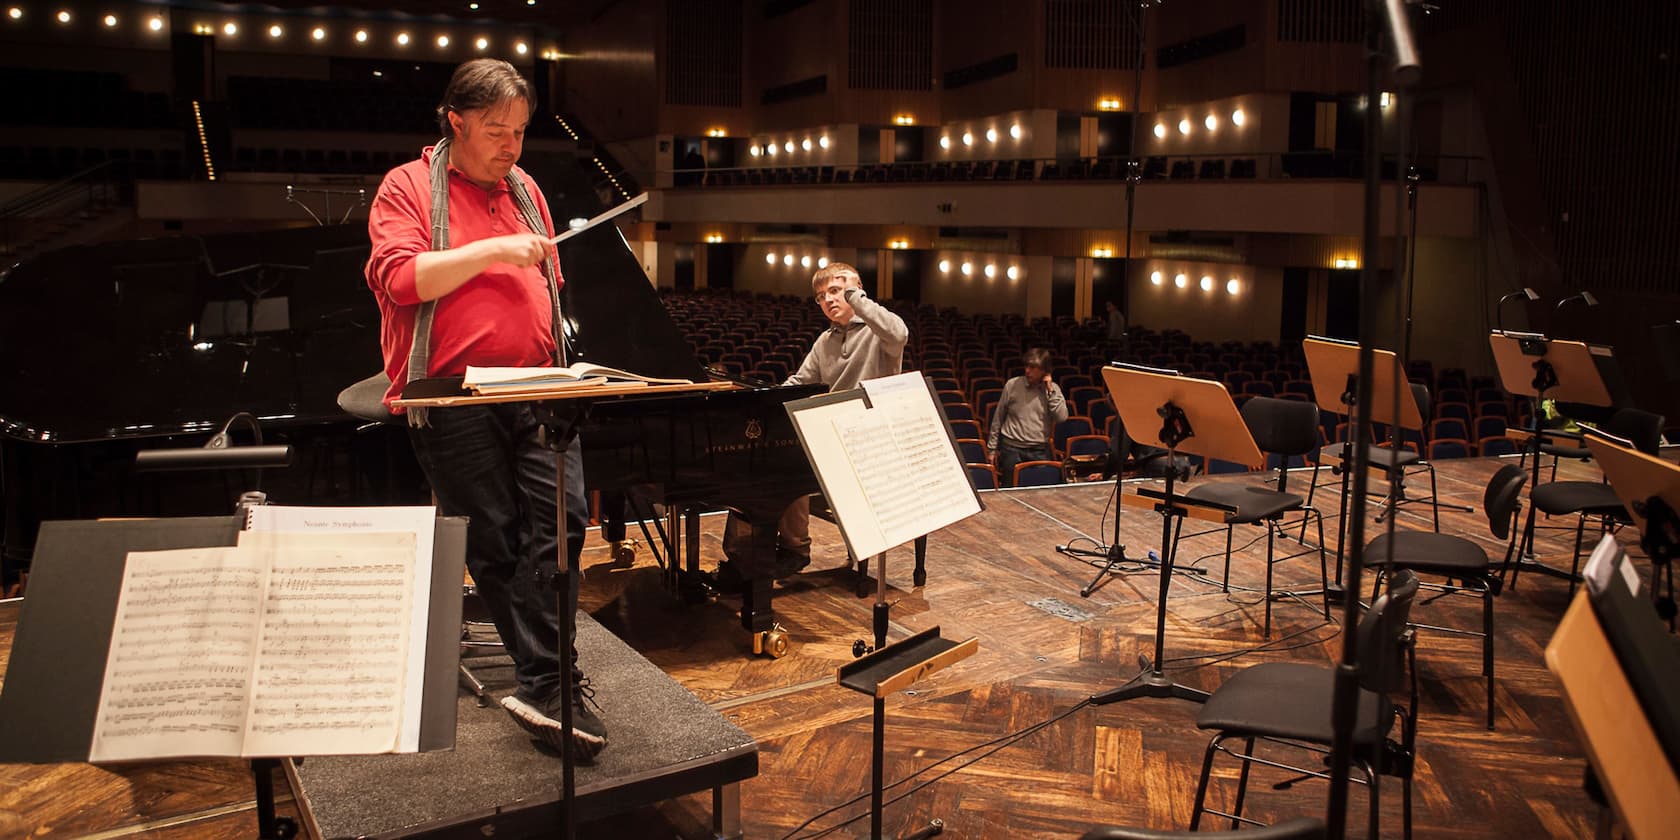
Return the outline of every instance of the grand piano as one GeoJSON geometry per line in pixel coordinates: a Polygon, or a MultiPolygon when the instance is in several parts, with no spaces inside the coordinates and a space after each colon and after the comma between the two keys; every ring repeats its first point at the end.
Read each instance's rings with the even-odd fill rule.
{"type": "MultiPolygon", "coordinates": [[[[289,441],[308,463],[268,478],[273,499],[293,504],[366,503],[319,474],[348,459],[338,453],[355,442],[359,423],[336,406],[337,392],[380,368],[377,309],[361,275],[369,247],[364,223],[293,230],[121,242],[66,249],[17,266],[0,283],[0,350],[18,373],[0,380],[0,488],[7,510],[0,545],[0,587],[13,582],[26,562],[40,520],[73,516],[225,512],[247,477],[175,474],[164,483],[132,474],[132,453],[144,448],[197,445],[241,410],[258,417],[268,438],[289,441]]],[[[738,564],[746,582],[741,620],[758,649],[775,652],[771,593],[775,522],[790,501],[819,489],[781,404],[823,389],[745,384],[736,389],[692,395],[612,399],[596,403],[581,429],[587,486],[594,490],[637,489],[636,497],[665,505],[666,565],[674,588],[691,596],[705,594],[690,512],[705,508],[733,507],[755,525],[755,551],[738,564]],[[690,538],[686,566],[678,563],[685,520],[690,538]]],[[[711,378],[666,312],[632,251],[614,225],[601,225],[563,243],[565,335],[572,357],[663,377],[711,378]]],[[[561,173],[545,186],[555,219],[591,217],[605,208],[578,173],[561,173]]]]}

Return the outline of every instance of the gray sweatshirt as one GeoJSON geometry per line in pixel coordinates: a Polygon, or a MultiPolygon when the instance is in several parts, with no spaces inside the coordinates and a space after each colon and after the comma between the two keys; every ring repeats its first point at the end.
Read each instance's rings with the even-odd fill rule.
{"type": "Polygon", "coordinates": [[[1044,444],[1049,440],[1055,424],[1067,419],[1068,411],[1062,391],[1053,381],[1043,388],[1033,388],[1023,374],[1012,378],[1006,384],[989,426],[987,445],[988,451],[997,452],[1000,438],[1018,447],[1029,447],[1044,444]]]}
{"type": "Polygon", "coordinates": [[[902,373],[903,351],[908,339],[908,327],[900,317],[867,297],[862,289],[848,289],[845,293],[846,300],[854,308],[854,318],[848,324],[832,326],[818,337],[797,371],[788,377],[783,384],[827,384],[832,392],[856,388],[861,381],[902,373]]]}

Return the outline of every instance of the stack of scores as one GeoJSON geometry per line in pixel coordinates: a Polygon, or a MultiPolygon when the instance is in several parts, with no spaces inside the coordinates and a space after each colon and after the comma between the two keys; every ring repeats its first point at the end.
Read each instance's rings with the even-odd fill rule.
{"type": "Polygon", "coordinates": [[[649,377],[593,363],[581,362],[565,367],[468,367],[463,380],[463,386],[474,393],[484,395],[546,392],[576,388],[600,387],[608,384],[621,385],[667,385],[692,384],[690,380],[649,377]]]}

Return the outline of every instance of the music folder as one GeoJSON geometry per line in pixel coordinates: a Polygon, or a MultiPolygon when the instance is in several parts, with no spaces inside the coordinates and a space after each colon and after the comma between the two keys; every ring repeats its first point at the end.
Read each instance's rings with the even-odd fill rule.
{"type": "MultiPolygon", "coordinates": [[[[24,602],[0,696],[0,762],[46,763],[90,760],[107,665],[129,553],[234,546],[245,522],[243,516],[45,522],[38,536],[28,596],[24,602]]],[[[435,524],[431,562],[415,564],[430,571],[428,602],[413,607],[426,610],[418,750],[448,749],[454,745],[456,679],[466,527],[464,518],[437,518],[435,524]]]]}

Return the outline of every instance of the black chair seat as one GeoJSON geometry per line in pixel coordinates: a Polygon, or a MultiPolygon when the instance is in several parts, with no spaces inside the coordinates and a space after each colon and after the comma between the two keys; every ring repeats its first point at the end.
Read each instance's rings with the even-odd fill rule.
{"type": "Polygon", "coordinates": [[[383,403],[383,398],[391,383],[386,373],[383,371],[359,381],[343,389],[337,397],[337,404],[345,412],[359,419],[375,423],[393,422],[394,416],[383,403]]]}
{"type": "MultiPolygon", "coordinates": [[[[1334,689],[1334,670],[1318,665],[1293,662],[1276,662],[1257,665],[1240,671],[1224,682],[1203,706],[1195,722],[1199,729],[1219,731],[1226,735],[1282,738],[1329,744],[1332,738],[1331,708],[1334,689]],[[1280,697],[1290,698],[1288,703],[1277,702],[1280,697]]],[[[1389,700],[1369,691],[1361,690],[1359,716],[1353,736],[1353,743],[1368,744],[1388,733],[1391,721],[1389,700]]]]}
{"type": "Polygon", "coordinates": [[[1623,505],[1609,484],[1591,481],[1565,481],[1541,484],[1532,491],[1531,500],[1535,508],[1549,515],[1559,515],[1577,513],[1592,515],[1617,514],[1623,511],[1623,505]]]}
{"type": "MultiPolygon", "coordinates": [[[[1394,535],[1393,565],[1418,571],[1456,578],[1485,574],[1489,567],[1489,558],[1485,550],[1473,541],[1452,535],[1420,531],[1401,531],[1394,535]]],[[[1366,567],[1388,566],[1390,562],[1388,557],[1390,538],[1386,533],[1369,542],[1366,548],[1363,561],[1366,567]]]]}
{"type": "Polygon", "coordinates": [[[1421,459],[1418,453],[1407,448],[1395,449],[1373,445],[1367,446],[1369,464],[1391,470],[1394,466],[1406,467],[1419,463],[1421,459]]]}
{"type": "Polygon", "coordinates": [[[1233,483],[1202,484],[1185,493],[1186,498],[1195,501],[1210,502],[1234,508],[1235,512],[1228,514],[1227,522],[1241,524],[1251,524],[1275,517],[1287,511],[1303,507],[1304,497],[1293,493],[1281,492],[1269,488],[1233,483]]]}

